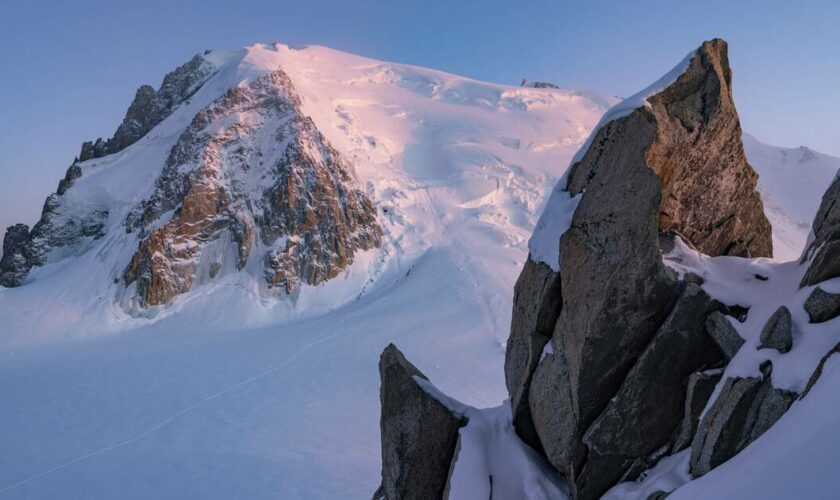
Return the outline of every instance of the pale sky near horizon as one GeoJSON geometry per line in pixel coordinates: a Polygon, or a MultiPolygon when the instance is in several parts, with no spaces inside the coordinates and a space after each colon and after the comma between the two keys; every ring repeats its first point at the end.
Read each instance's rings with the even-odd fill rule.
{"type": "Polygon", "coordinates": [[[280,42],[293,45],[318,44],[378,59],[430,67],[486,81],[516,85],[523,78],[551,81],[565,88],[587,89],[625,97],[653,82],[704,40],[720,36],[728,41],[734,74],[734,92],[744,130],[767,143],[791,147],[803,145],[840,157],[840,136],[836,123],[840,110],[840,1],[742,1],[700,0],[692,2],[640,0],[636,1],[408,1],[276,0],[182,2],[153,0],[131,2],[85,1],[30,1],[3,4],[0,34],[0,231],[14,222],[35,223],[45,197],[53,191],[84,140],[110,136],[119,124],[137,87],[145,82],[158,87],[164,74],[206,48],[231,49],[259,42],[280,42]]]}

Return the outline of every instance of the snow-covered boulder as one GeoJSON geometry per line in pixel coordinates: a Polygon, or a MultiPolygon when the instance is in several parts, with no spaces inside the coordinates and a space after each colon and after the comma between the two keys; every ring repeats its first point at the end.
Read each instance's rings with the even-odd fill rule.
{"type": "Polygon", "coordinates": [[[817,286],[808,297],[804,304],[804,308],[808,314],[811,323],[820,323],[825,322],[840,316],[840,294],[826,292],[817,286]]]}

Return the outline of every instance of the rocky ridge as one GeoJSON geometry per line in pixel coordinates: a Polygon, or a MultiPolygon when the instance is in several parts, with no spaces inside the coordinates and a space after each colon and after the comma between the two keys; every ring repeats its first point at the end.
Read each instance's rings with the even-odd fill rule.
{"type": "MultiPolygon", "coordinates": [[[[512,322],[505,363],[513,422],[521,439],[539,452],[565,478],[574,499],[596,499],[618,482],[635,480],[661,458],[691,447],[690,470],[698,478],[739,452],[771,427],[794,402],[798,394],[773,387],[771,362],[763,363],[760,377],[721,377],[725,367],[746,344],[733,324],[742,323],[750,311],[712,298],[703,288],[704,278],[697,274],[675,271],[663,261],[663,253],[677,242],[701,255],[751,257],[772,256],[771,230],[756,189],[757,177],[744,156],[740,127],[731,92],[731,77],[725,41],[712,39],[690,55],[679,73],[645,97],[639,106],[613,116],[594,131],[590,142],[571,166],[564,190],[576,205],[568,228],[557,236],[559,263],[529,258],[515,287],[512,322]]],[[[802,261],[810,264],[807,274],[823,280],[833,277],[834,253],[824,251],[836,238],[832,221],[837,180],[825,197],[814,224],[815,237],[802,261]]],[[[763,347],[787,354],[795,341],[789,309],[781,305],[776,314],[766,320],[763,347]]],[[[834,314],[829,300],[821,296],[812,300],[811,309],[829,310],[823,317],[834,314]]],[[[391,445],[384,433],[383,447],[391,445]]],[[[816,284],[804,278],[803,286],[816,284]]]]}
{"type": "Polygon", "coordinates": [[[7,237],[16,242],[15,258],[0,264],[0,285],[12,287],[22,284],[32,267],[43,265],[51,252],[77,246],[84,240],[90,238],[97,239],[102,237],[108,212],[104,207],[85,214],[77,214],[73,208],[66,207],[63,196],[83,174],[79,163],[121,151],[138,140],[167,117],[181,104],[196,92],[219,69],[205,57],[207,53],[194,57],[188,62],[166,75],[160,88],[156,90],[146,84],[139,88],[122,122],[111,139],[85,142],[82,146],[80,153],[59,183],[56,193],[50,195],[45,202],[40,219],[33,227],[25,241],[21,240],[20,224],[7,231],[7,237]]]}
{"type": "Polygon", "coordinates": [[[142,305],[160,305],[189,290],[200,272],[211,280],[223,267],[222,258],[230,252],[214,251],[209,260],[200,258],[203,249],[217,242],[228,241],[235,258],[235,270],[243,270],[257,247],[261,254],[254,256],[254,268],[262,268],[266,283],[292,293],[301,283],[316,285],[334,276],[352,262],[355,252],[380,246],[382,233],[376,221],[376,212],[367,196],[356,188],[347,166],[310,120],[300,112],[300,101],[286,75],[280,70],[229,90],[223,97],[198,114],[171,151],[151,197],[136,205],[125,221],[126,232],[138,232],[142,241],[123,275],[126,286],[135,284],[142,305]],[[164,225],[152,228],[169,211],[173,215],[164,225]],[[231,118],[247,114],[248,120],[231,118]]]}
{"type": "MultiPolygon", "coordinates": [[[[197,281],[209,281],[227,273],[248,272],[267,289],[276,289],[291,295],[303,284],[316,285],[334,277],[353,262],[357,253],[379,247],[383,237],[371,199],[357,187],[352,168],[327,141],[310,118],[301,113],[301,100],[285,72],[277,69],[236,84],[196,114],[171,149],[149,195],[129,210],[122,224],[128,240],[135,239],[136,250],[115,279],[122,282],[121,301],[128,309],[166,304],[177,295],[189,291],[197,281]]],[[[89,166],[82,162],[118,152],[140,139],[194,95],[219,69],[209,58],[198,56],[166,76],[158,91],[142,86],[113,138],[83,145],[81,158],[69,168],[56,193],[47,198],[40,221],[29,231],[25,225],[12,226],[7,233],[3,260],[0,264],[0,285],[21,286],[32,267],[86,251],[90,243],[105,236],[110,216],[107,197],[82,203],[73,199],[73,186],[89,166]]]]}
{"type": "Polygon", "coordinates": [[[148,85],[139,86],[122,122],[110,139],[105,140],[101,138],[83,143],[78,160],[83,161],[101,157],[121,151],[141,138],[172,113],[175,108],[188,99],[219,69],[205,57],[211,52],[207,51],[203,54],[195,55],[191,60],[167,74],[158,90],[148,85]]]}

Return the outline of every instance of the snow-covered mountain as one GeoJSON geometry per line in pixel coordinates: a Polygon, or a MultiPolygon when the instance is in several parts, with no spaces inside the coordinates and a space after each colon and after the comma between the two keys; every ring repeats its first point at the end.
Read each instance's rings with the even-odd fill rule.
{"type": "MultiPolygon", "coordinates": [[[[159,89],[142,86],[113,139],[86,143],[56,193],[48,198],[40,225],[11,231],[3,257],[11,288],[0,287],[0,407],[0,498],[107,497],[134,498],[369,498],[380,480],[379,415],[377,360],[384,346],[393,341],[446,393],[474,407],[498,406],[507,396],[502,369],[510,324],[513,286],[528,255],[528,241],[552,189],[564,175],[569,161],[616,98],[540,85],[518,87],[484,83],[428,69],[372,60],[325,48],[259,44],[239,51],[202,53],[166,77],[159,89]]],[[[778,258],[798,258],[823,193],[840,161],[805,149],[788,150],[765,145],[745,135],[746,156],[757,171],[778,258]]]]}
{"type": "Polygon", "coordinates": [[[320,47],[292,48],[282,45],[257,45],[235,52],[212,52],[199,57],[214,67],[200,86],[180,95],[187,97],[139,139],[119,151],[99,156],[86,150],[59,196],[54,194],[56,228],[68,229],[72,237],[54,239],[17,288],[0,288],[3,345],[1,426],[8,431],[0,476],[0,497],[72,495],[177,498],[187,489],[199,497],[369,498],[379,475],[377,380],[374,361],[385,344],[395,340],[415,355],[460,360],[435,376],[452,381],[445,389],[478,406],[495,405],[505,397],[500,367],[510,318],[511,287],[526,253],[527,241],[549,191],[563,173],[564,166],[613,99],[587,92],[511,87],[480,82],[432,70],[371,60],[320,47]],[[338,156],[355,187],[374,204],[382,244],[357,253],[352,263],[332,278],[314,285],[303,283],[289,295],[284,287],[268,288],[259,237],[242,269],[231,223],[241,211],[256,221],[258,194],[277,182],[270,170],[285,143],[272,144],[286,115],[310,122],[338,156]],[[168,260],[181,264],[187,259],[173,252],[199,247],[192,283],[162,305],[139,304],[125,273],[146,238],[161,230],[171,233],[168,260]],[[195,179],[231,192],[240,184],[242,196],[231,196],[227,207],[242,203],[240,212],[212,203],[189,221],[215,221],[199,238],[184,231],[185,211],[162,203],[138,228],[126,223],[166,192],[164,180],[175,173],[173,201],[184,203],[179,178],[212,164],[189,153],[171,162],[184,143],[205,157],[220,143],[220,167],[195,179]],[[299,115],[224,105],[280,70],[299,101],[299,115]],[[98,231],[80,231],[85,215],[107,212],[98,231]],[[234,148],[223,146],[232,132],[243,136],[234,148]],[[211,116],[203,130],[195,126],[200,116],[211,116]]]}
{"type": "Polygon", "coordinates": [[[783,261],[792,260],[798,258],[803,249],[821,198],[820,192],[828,187],[840,168],[840,159],[814,151],[806,147],[788,148],[772,146],[763,143],[746,133],[743,138],[745,151],[750,163],[759,174],[759,187],[764,203],[765,211],[773,226],[774,257],[783,261]]]}
{"type": "MultiPolygon", "coordinates": [[[[758,191],[759,177],[746,159],[738,114],[734,104],[727,42],[716,38],[705,42],[659,80],[606,112],[551,195],[530,242],[530,253],[514,289],[513,312],[504,369],[510,399],[497,408],[478,410],[449,397],[392,345],[385,348],[379,362],[381,389],[382,482],[374,499],[420,498],[571,498],[576,500],[691,498],[835,498],[840,492],[827,466],[838,458],[821,444],[817,467],[808,463],[809,447],[837,421],[837,404],[826,397],[837,385],[836,354],[840,348],[840,176],[833,176],[819,203],[801,259],[785,262],[772,259],[772,229],[758,191]],[[785,459],[791,453],[802,459],[794,464],[785,459]],[[794,431],[799,418],[808,431],[794,431]]],[[[791,204],[789,193],[772,193],[791,204]]]]}

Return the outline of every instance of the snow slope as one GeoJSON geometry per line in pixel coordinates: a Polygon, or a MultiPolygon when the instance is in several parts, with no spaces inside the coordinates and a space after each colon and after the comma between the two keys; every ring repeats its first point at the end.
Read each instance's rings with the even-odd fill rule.
{"type": "MultiPolygon", "coordinates": [[[[379,482],[378,355],[389,342],[395,342],[441,391],[475,408],[498,406],[506,397],[502,370],[514,283],[527,254],[527,242],[549,194],[600,117],[617,100],[587,92],[513,87],[484,83],[428,69],[376,61],[321,47],[296,49],[281,45],[256,45],[239,51],[211,53],[219,72],[191,98],[141,140],[117,154],[82,163],[84,174],[67,194],[81,211],[103,206],[110,211],[108,235],[33,271],[25,286],[0,292],[0,498],[369,498],[379,482]],[[266,297],[246,274],[233,274],[199,287],[145,317],[130,316],[119,305],[113,277],[121,272],[138,243],[120,227],[127,211],[150,193],[169,150],[196,112],[233,86],[278,68],[285,70],[302,98],[304,112],[354,167],[358,182],[376,203],[386,235],[383,249],[362,255],[344,275],[317,287],[306,287],[296,301],[266,297]]],[[[788,181],[773,182],[777,171],[796,178],[794,156],[775,157],[780,150],[754,142],[747,154],[762,175],[762,192],[779,199],[774,226],[791,248],[808,235],[797,222],[812,217],[827,179],[820,173],[806,179],[798,193],[814,205],[794,215],[788,181]]],[[[503,431],[497,449],[511,449],[509,420],[493,410],[471,432],[503,431]]],[[[819,173],[835,160],[820,155],[819,173]]],[[[465,468],[458,472],[465,477],[476,471],[465,468]]]]}
{"type": "Polygon", "coordinates": [[[393,341],[447,393],[475,407],[497,406],[506,397],[502,366],[514,282],[527,253],[527,241],[548,194],[599,117],[615,100],[586,92],[511,87],[480,82],[432,70],[371,60],[320,47],[294,49],[281,45],[258,45],[233,53],[212,53],[220,70],[186,103],[139,141],[120,153],[82,163],[83,175],[68,192],[80,212],[99,206],[111,211],[107,235],[34,270],[22,288],[0,289],[0,429],[0,498],[236,498],[369,498],[379,482],[378,355],[393,341]],[[382,249],[360,257],[348,272],[322,285],[305,289],[296,302],[264,296],[247,274],[233,274],[200,286],[146,317],[134,317],[121,310],[113,277],[122,271],[137,243],[120,228],[125,212],[150,193],[168,151],[196,112],[231,87],[277,68],[285,70],[302,98],[304,112],[354,167],[358,182],[377,204],[386,242],[382,249]]]}
{"type": "Polygon", "coordinates": [[[828,187],[840,168],[840,158],[834,157],[817,152],[803,146],[796,148],[785,148],[764,144],[748,134],[744,134],[743,139],[746,154],[750,163],[759,174],[759,183],[758,187],[763,199],[766,213],[773,227],[774,257],[779,260],[791,260],[799,258],[810,231],[812,222],[820,203],[823,191],[828,187]]]}

